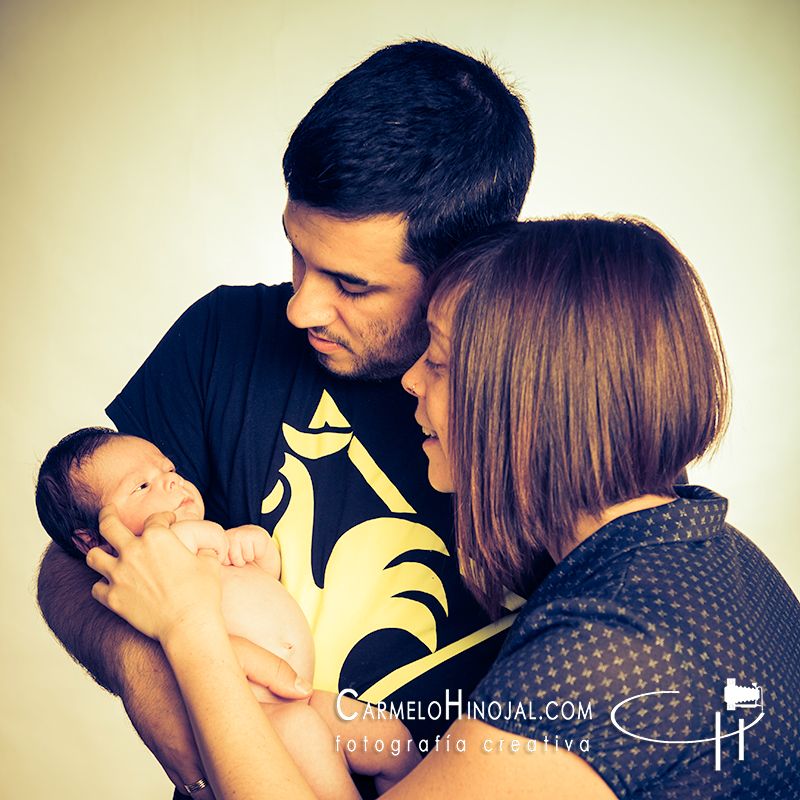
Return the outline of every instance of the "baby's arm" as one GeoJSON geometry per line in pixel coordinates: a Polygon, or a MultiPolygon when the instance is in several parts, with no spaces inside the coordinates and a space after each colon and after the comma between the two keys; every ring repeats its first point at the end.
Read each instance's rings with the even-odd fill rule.
{"type": "Polygon", "coordinates": [[[280,575],[280,555],[276,546],[267,532],[258,525],[244,525],[225,531],[219,524],[206,520],[185,520],[172,524],[171,529],[188,549],[195,553],[203,549],[214,550],[223,565],[243,566],[252,562],[277,579],[280,575]]]}
{"type": "Polygon", "coordinates": [[[214,550],[221,563],[226,563],[229,546],[225,532],[220,525],[208,520],[184,520],[173,523],[170,528],[187,548],[195,554],[202,550],[214,550]]]}
{"type": "Polygon", "coordinates": [[[367,707],[364,703],[347,696],[339,696],[325,691],[315,690],[311,697],[310,705],[323,719],[331,730],[337,750],[342,747],[351,772],[374,777],[377,791],[381,795],[404,778],[422,759],[410,733],[402,721],[384,710],[372,711],[368,716],[364,713],[367,707]],[[349,748],[349,741],[364,743],[363,747],[349,748]],[[376,744],[379,739],[383,743],[379,751],[376,744]]]}
{"type": "Polygon", "coordinates": [[[276,545],[265,529],[259,526],[249,524],[230,529],[225,532],[229,544],[226,563],[239,566],[252,562],[276,579],[280,578],[281,566],[281,557],[276,545]]]}

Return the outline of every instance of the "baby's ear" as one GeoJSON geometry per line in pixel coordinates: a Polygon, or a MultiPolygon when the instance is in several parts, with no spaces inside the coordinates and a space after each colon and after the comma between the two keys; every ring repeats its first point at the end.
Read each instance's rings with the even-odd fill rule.
{"type": "Polygon", "coordinates": [[[85,529],[78,529],[74,531],[72,538],[73,543],[82,554],[86,555],[89,551],[91,549],[99,544],[99,538],[97,534],[85,529]]]}

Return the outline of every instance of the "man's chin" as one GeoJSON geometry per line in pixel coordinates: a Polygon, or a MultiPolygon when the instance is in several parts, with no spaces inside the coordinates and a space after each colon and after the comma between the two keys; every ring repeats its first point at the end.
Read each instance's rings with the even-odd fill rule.
{"type": "Polygon", "coordinates": [[[331,356],[314,350],[314,354],[318,362],[325,370],[342,379],[349,380],[370,381],[374,382],[399,378],[416,361],[416,357],[410,357],[401,363],[361,359],[351,355],[347,363],[343,363],[331,356]]]}

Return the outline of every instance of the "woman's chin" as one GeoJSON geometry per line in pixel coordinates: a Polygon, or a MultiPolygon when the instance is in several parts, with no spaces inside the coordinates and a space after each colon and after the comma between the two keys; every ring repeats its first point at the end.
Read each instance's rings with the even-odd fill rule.
{"type": "Polygon", "coordinates": [[[443,468],[439,465],[431,463],[429,464],[428,475],[429,482],[434,490],[443,493],[453,493],[454,489],[451,475],[448,468],[443,468]]]}

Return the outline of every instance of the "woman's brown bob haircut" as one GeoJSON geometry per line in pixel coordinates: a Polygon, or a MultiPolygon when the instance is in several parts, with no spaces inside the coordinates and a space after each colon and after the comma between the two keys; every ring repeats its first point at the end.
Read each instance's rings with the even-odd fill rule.
{"type": "Polygon", "coordinates": [[[450,372],[450,460],[457,501],[459,555],[463,572],[474,593],[491,613],[498,612],[506,587],[518,589],[536,554],[544,548],[557,555],[572,541],[578,515],[597,516],[608,507],[645,494],[674,495],[673,483],[682,470],[719,439],[729,418],[728,372],[717,326],[701,281],[688,260],[660,231],[641,219],[583,217],[502,224],[467,243],[443,263],[431,279],[432,308],[452,313],[450,372]]]}

